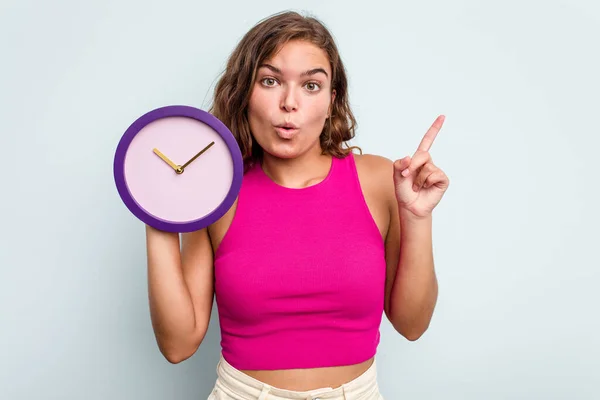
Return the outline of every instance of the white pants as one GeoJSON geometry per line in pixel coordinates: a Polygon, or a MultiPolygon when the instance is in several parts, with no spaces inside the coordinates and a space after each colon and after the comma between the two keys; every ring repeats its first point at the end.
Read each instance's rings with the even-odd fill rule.
{"type": "Polygon", "coordinates": [[[207,400],[326,400],[384,400],[379,391],[375,361],[363,374],[351,381],[336,388],[325,388],[306,391],[292,391],[273,387],[255,379],[234,368],[221,356],[217,369],[217,378],[216,383],[207,400]]]}

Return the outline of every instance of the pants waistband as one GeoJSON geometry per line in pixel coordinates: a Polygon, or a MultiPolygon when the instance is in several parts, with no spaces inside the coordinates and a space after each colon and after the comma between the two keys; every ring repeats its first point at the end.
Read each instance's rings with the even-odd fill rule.
{"type": "Polygon", "coordinates": [[[377,369],[375,361],[364,373],[351,381],[336,388],[323,388],[306,391],[293,391],[270,386],[238,370],[227,362],[221,355],[217,368],[217,383],[214,390],[221,391],[230,396],[247,400],[367,400],[380,398],[377,380],[377,369]]]}

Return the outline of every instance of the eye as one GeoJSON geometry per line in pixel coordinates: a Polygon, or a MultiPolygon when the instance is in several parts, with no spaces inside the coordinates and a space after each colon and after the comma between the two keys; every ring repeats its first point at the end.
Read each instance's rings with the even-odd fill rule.
{"type": "Polygon", "coordinates": [[[315,91],[319,89],[320,89],[320,85],[318,83],[314,82],[308,82],[306,85],[310,92],[311,91],[315,91]]]}
{"type": "Polygon", "coordinates": [[[275,85],[276,81],[274,78],[263,78],[261,81],[262,84],[266,86],[271,86],[275,85]]]}

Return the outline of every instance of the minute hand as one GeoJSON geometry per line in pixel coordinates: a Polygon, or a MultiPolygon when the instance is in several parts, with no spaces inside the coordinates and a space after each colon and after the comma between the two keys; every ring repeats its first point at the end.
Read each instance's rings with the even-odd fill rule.
{"type": "Polygon", "coordinates": [[[182,171],[184,169],[192,162],[207,150],[213,145],[214,145],[214,141],[213,141],[203,149],[191,158],[191,159],[181,166],[182,171]]]}

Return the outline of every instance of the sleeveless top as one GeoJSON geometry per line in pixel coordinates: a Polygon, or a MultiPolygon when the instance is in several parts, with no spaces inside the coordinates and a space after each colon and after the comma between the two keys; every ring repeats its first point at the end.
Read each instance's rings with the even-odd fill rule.
{"type": "Polygon", "coordinates": [[[354,156],[351,152],[344,158],[333,157],[328,176],[318,184],[298,189],[281,186],[269,178],[258,163],[244,175],[233,220],[215,254],[215,291],[221,334],[222,356],[236,369],[263,370],[327,367],[360,363],[374,356],[380,340],[380,324],[383,316],[386,270],[384,240],[367,206],[359,181],[354,156]]]}

